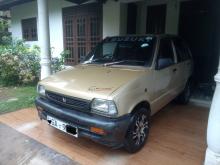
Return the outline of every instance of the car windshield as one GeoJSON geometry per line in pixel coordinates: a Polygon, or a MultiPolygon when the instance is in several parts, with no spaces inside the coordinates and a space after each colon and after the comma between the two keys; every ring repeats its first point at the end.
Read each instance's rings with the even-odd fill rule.
{"type": "Polygon", "coordinates": [[[150,66],[153,58],[154,49],[155,45],[155,38],[153,37],[146,36],[144,37],[111,37],[106,39],[87,55],[85,59],[82,63],[85,64],[102,64],[106,66],[113,65],[123,65],[144,66],[150,66]]]}

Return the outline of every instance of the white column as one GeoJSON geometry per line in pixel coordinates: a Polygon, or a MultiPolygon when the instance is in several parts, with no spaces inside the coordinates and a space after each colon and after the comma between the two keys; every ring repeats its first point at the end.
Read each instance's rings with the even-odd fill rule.
{"type": "Polygon", "coordinates": [[[219,63],[219,67],[217,75],[215,76],[216,86],[215,92],[212,103],[209,116],[207,134],[207,142],[208,146],[206,151],[205,164],[206,165],[220,165],[220,61],[219,63]]]}
{"type": "Polygon", "coordinates": [[[50,42],[49,25],[48,7],[48,0],[37,0],[38,12],[38,32],[39,44],[41,51],[41,79],[43,79],[50,75],[51,73],[51,61],[50,46],[50,42]]]}
{"type": "Polygon", "coordinates": [[[103,38],[107,37],[108,36],[113,36],[120,35],[120,2],[112,1],[111,2],[110,0],[103,4],[103,38]]]}
{"type": "Polygon", "coordinates": [[[178,33],[178,27],[179,15],[180,5],[180,1],[174,0],[169,0],[167,4],[166,22],[166,30],[165,30],[167,34],[173,34],[177,35],[178,33]]]}

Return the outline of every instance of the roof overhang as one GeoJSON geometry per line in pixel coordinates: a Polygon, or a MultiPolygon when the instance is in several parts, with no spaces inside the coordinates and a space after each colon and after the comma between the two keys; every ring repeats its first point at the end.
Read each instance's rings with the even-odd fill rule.
{"type": "Polygon", "coordinates": [[[33,1],[35,0],[0,0],[0,10],[8,10],[12,7],[18,5],[29,2],[33,1]]]}
{"type": "MultiPolygon", "coordinates": [[[[30,2],[35,0],[0,0],[0,10],[9,10],[11,7],[19,5],[25,3],[30,2]]],[[[89,0],[65,0],[79,5],[84,3],[88,1],[91,1],[89,0]]],[[[95,0],[100,3],[104,3],[108,0],[95,0]]]]}
{"type": "MultiPolygon", "coordinates": [[[[65,0],[79,5],[89,1],[91,0],[65,0]]],[[[104,3],[108,0],[95,0],[95,1],[100,3],[104,3]]]]}
{"type": "Polygon", "coordinates": [[[82,4],[90,0],[67,0],[67,1],[77,4],[82,4]]]}

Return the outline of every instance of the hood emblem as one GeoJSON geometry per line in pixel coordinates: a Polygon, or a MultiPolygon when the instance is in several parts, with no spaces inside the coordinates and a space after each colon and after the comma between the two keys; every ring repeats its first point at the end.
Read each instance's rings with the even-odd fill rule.
{"type": "Polygon", "coordinates": [[[66,103],[66,98],[64,96],[62,99],[63,103],[66,103]]]}

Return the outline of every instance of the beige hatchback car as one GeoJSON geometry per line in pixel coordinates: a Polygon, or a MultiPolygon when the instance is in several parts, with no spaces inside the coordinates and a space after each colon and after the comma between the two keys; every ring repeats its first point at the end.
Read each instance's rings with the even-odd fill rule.
{"type": "Polygon", "coordinates": [[[147,35],[145,36],[124,36],[108,37],[88,54],[82,63],[70,69],[65,70],[51,76],[39,82],[37,89],[40,96],[35,101],[40,119],[46,120],[52,126],[75,137],[86,137],[103,144],[116,148],[123,147],[132,153],[136,152],[143,147],[147,139],[149,132],[150,117],[175,98],[178,102],[186,104],[189,100],[190,96],[190,87],[192,76],[193,64],[191,54],[189,49],[182,39],[176,36],[166,35],[147,35]]]}

